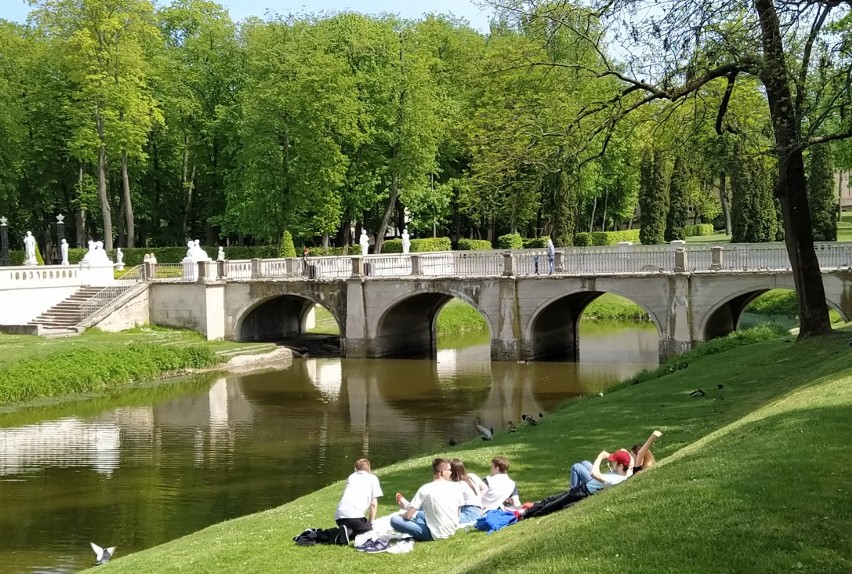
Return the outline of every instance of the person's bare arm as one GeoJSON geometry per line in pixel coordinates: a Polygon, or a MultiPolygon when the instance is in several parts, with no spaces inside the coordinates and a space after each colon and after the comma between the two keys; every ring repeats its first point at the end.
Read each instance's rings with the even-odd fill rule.
{"type": "Polygon", "coordinates": [[[648,438],[642,446],[637,453],[635,460],[635,465],[640,466],[644,465],[644,459],[647,453],[657,438],[663,435],[660,430],[655,430],[648,438]]]}
{"type": "Polygon", "coordinates": [[[610,453],[606,451],[601,451],[595,460],[592,466],[591,472],[591,476],[596,480],[602,483],[605,483],[605,479],[600,472],[600,466],[604,459],[608,458],[610,455],[610,453]]]}
{"type": "Polygon", "coordinates": [[[417,512],[419,510],[410,506],[409,509],[403,514],[403,518],[406,520],[411,520],[417,512]]]}
{"type": "Polygon", "coordinates": [[[371,523],[375,521],[377,513],[377,498],[372,498],[369,509],[369,516],[368,521],[371,523]]]}

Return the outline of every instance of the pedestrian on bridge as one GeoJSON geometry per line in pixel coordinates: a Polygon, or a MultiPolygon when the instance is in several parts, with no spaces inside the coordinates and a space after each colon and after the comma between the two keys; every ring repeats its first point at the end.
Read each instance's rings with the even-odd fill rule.
{"type": "Polygon", "coordinates": [[[549,265],[549,274],[553,274],[555,269],[555,247],[553,242],[551,238],[548,238],[547,245],[547,253],[549,265]]]}

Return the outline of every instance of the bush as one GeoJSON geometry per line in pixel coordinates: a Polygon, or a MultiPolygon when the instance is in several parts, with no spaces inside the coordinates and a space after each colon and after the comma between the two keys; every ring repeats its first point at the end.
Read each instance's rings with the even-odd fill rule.
{"type": "Polygon", "coordinates": [[[291,257],[296,257],[296,252],[295,247],[293,241],[292,235],[287,229],[283,233],[280,247],[279,251],[278,256],[282,258],[291,257]]]}
{"type": "Polygon", "coordinates": [[[334,246],[326,248],[322,247],[310,247],[309,256],[337,256],[356,255],[360,255],[361,249],[359,244],[354,244],[356,245],[340,247],[334,246]]]}
{"type": "Polygon", "coordinates": [[[522,237],[516,233],[514,234],[507,234],[498,237],[497,244],[497,248],[502,250],[511,249],[522,249],[524,246],[522,237]]]}
{"type": "MultiPolygon", "coordinates": [[[[449,251],[452,249],[451,242],[449,237],[439,237],[433,238],[411,239],[410,253],[449,251]]],[[[382,253],[391,254],[395,254],[402,253],[402,239],[392,239],[384,242],[382,248],[382,253]]]]}
{"type": "Polygon", "coordinates": [[[491,242],[487,240],[481,240],[469,239],[463,238],[458,240],[457,246],[457,250],[490,250],[493,248],[491,242]]]}
{"type": "Polygon", "coordinates": [[[531,249],[538,248],[546,248],[549,236],[542,236],[535,238],[523,238],[523,248],[531,249]]]}
{"type": "Polygon", "coordinates": [[[628,242],[639,243],[639,229],[608,232],[585,232],[576,234],[574,238],[574,246],[597,246],[614,245],[621,242],[628,242]]]}
{"type": "Polygon", "coordinates": [[[685,237],[697,236],[706,236],[714,234],[714,228],[713,224],[707,223],[701,223],[703,224],[687,225],[684,227],[685,237]]]}
{"type": "MultiPolygon", "coordinates": [[[[187,247],[141,247],[139,248],[122,248],[125,266],[130,267],[142,264],[145,254],[152,253],[156,256],[158,263],[180,263],[186,255],[187,247]]],[[[225,257],[232,260],[262,258],[275,258],[279,256],[279,248],[275,246],[233,246],[225,248],[225,257]]],[[[81,261],[87,252],[88,248],[74,248],[69,250],[69,264],[76,265],[81,261]]],[[[22,265],[24,260],[24,251],[14,251],[9,253],[13,265],[22,265]]],[[[216,259],[218,252],[218,246],[207,246],[203,248],[211,259],[216,259]]],[[[115,260],[115,249],[108,253],[110,259],[115,260]]]]}
{"type": "MultiPolygon", "coordinates": [[[[450,237],[437,237],[435,238],[431,238],[415,239],[411,240],[411,252],[432,252],[449,251],[452,249],[450,237]]],[[[401,248],[401,239],[399,243],[401,248]]]]}

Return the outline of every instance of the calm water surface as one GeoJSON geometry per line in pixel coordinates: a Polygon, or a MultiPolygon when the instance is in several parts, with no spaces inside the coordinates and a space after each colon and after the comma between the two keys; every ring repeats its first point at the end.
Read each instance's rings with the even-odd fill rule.
{"type": "Polygon", "coordinates": [[[0,506],[0,573],[73,573],[94,563],[88,542],[118,546],[118,556],[147,548],[227,519],[273,507],[348,476],[353,460],[366,455],[378,466],[443,448],[452,437],[460,442],[476,437],[473,421],[500,428],[509,420],[518,421],[522,413],[549,412],[574,395],[599,392],[610,384],[657,363],[658,341],[654,328],[609,329],[583,325],[580,363],[490,363],[487,344],[440,350],[436,360],[299,359],[287,368],[194,381],[133,392],[119,397],[0,417],[0,506]]]}

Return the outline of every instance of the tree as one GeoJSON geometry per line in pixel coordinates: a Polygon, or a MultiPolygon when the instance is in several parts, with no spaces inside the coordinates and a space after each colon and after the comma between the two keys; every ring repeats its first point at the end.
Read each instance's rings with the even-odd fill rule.
{"type": "Polygon", "coordinates": [[[689,199],[693,185],[690,170],[684,159],[682,154],[678,154],[675,160],[669,186],[669,207],[666,220],[665,240],[670,241],[685,238],[685,226],[689,208],[689,199]]]}
{"type": "Polygon", "coordinates": [[[747,153],[740,144],[734,148],[734,163],[731,175],[732,213],[732,243],[753,243],[774,241],[776,237],[777,225],[775,207],[772,194],[773,184],[773,177],[771,166],[767,164],[767,158],[747,153]]]}
{"type": "Polygon", "coordinates": [[[133,247],[135,239],[134,219],[128,169],[130,159],[145,159],[143,148],[152,125],[162,119],[150,92],[148,81],[148,62],[146,51],[157,42],[158,31],[155,25],[153,6],[149,0],[29,0],[38,7],[35,19],[43,30],[62,39],[67,49],[65,54],[75,83],[79,102],[77,125],[82,134],[76,140],[96,146],[99,197],[103,220],[105,249],[111,250],[113,245],[111,203],[107,188],[108,157],[118,157],[120,163],[121,201],[126,220],[127,245],[133,247]],[[92,126],[96,134],[95,141],[89,136],[92,126]]]}
{"type": "Polygon", "coordinates": [[[641,185],[639,197],[640,215],[640,240],[642,244],[659,244],[664,242],[664,234],[666,222],[668,203],[668,182],[666,176],[665,160],[661,151],[647,148],[643,152],[641,172],[641,185]]]}
{"type": "MultiPolygon", "coordinates": [[[[843,2],[795,2],[791,0],[757,0],[751,4],[728,0],[708,4],[699,0],[673,0],[662,12],[649,0],[604,0],[594,3],[603,21],[611,25],[612,34],[605,39],[590,35],[589,42],[605,55],[605,43],[620,45],[625,61],[617,63],[604,56],[604,69],[597,71],[600,78],[616,78],[622,83],[621,93],[587,108],[574,123],[593,122],[602,134],[612,130],[621,118],[654,101],[667,101],[677,105],[698,93],[705,86],[718,80],[727,85],[716,115],[716,132],[730,131],[725,118],[737,80],[749,76],[759,79],[769,112],[773,145],[768,151],[778,160],[774,194],[779,200],[783,216],[786,247],[790,259],[800,312],[800,338],[828,333],[831,329],[819,263],[815,254],[802,151],[810,145],[852,137],[849,114],[841,114],[847,102],[852,75],[846,47],[849,5],[843,2]],[[817,54],[819,66],[811,66],[817,54]],[[841,118],[833,127],[829,120],[841,118]],[[829,24],[840,23],[833,30],[829,24]]],[[[525,17],[544,3],[493,1],[505,11],[525,17]]],[[[558,12],[545,16],[561,26],[574,26],[558,12]]],[[[571,5],[568,1],[547,1],[568,11],[571,5]]],[[[559,66],[559,61],[541,65],[559,66]]]]}
{"type": "Polygon", "coordinates": [[[837,241],[837,225],[838,199],[835,190],[835,173],[831,148],[829,144],[811,147],[810,156],[810,176],[808,182],[808,189],[811,206],[814,231],[814,240],[819,241],[837,241]]]}

